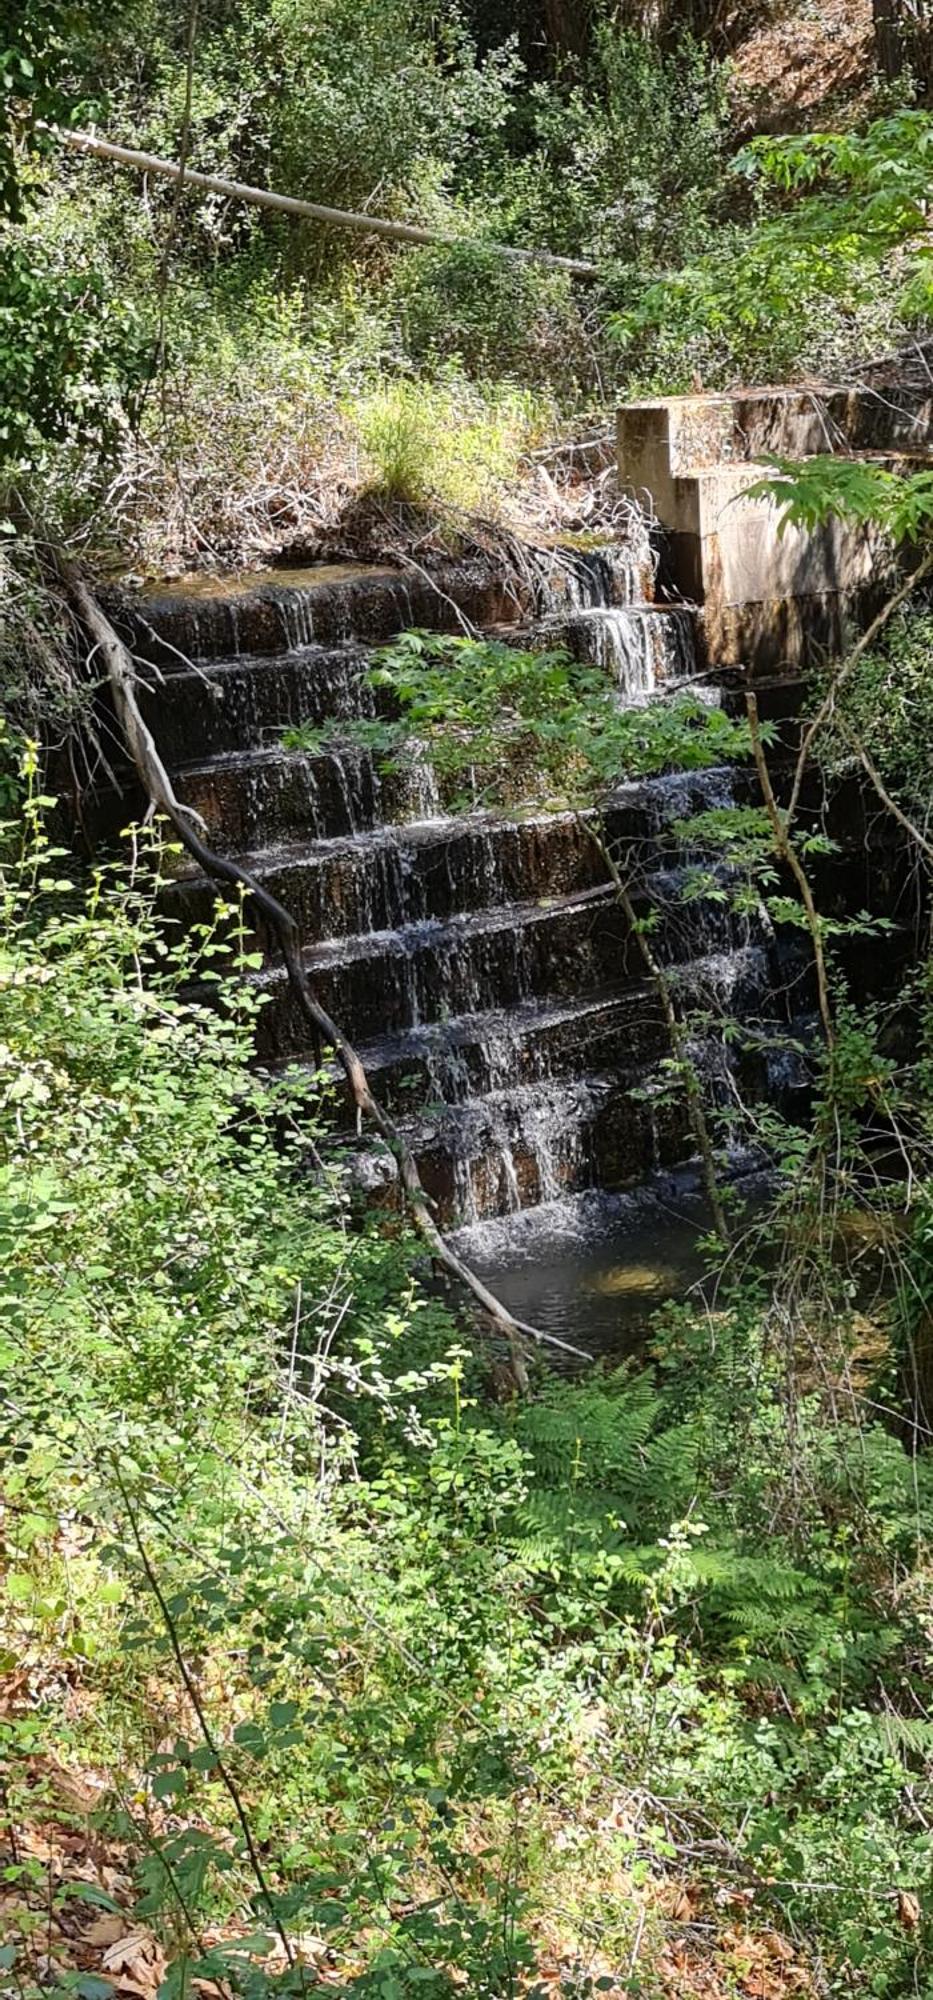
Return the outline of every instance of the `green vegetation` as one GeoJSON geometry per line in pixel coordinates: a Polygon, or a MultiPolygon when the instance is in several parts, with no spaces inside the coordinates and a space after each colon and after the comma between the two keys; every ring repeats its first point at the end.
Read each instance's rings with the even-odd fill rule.
{"type": "MultiPolygon", "coordinates": [[[[735,1915],[721,1976],[775,1926],[802,1978],[817,1948],[828,1994],[924,1992],[930,1832],[929,1611],[925,1579],[933,1503],[929,1460],[911,1460],[883,1425],[828,1407],[824,1385],[774,1339],[766,1286],[749,1276],[726,1285],[710,1332],[685,1306],[662,1315],[650,1364],[568,1382],[544,1380],[529,1404],[494,1406],[459,1322],[421,1283],[413,1245],[351,1221],[341,1173],[293,1174],[308,1145],[308,1100],[252,1074],[240,911],[232,907],[192,943],[175,943],[154,916],[147,858],[132,879],[100,876],[82,900],[47,841],[30,761],[23,842],[4,873],[3,1012],[4,1500],[3,1662],[14,1691],[2,1730],[6,1811],[18,1841],[3,1881],[4,1961],[17,1993],[104,1994],[100,1981],[57,1968],[62,1931],[128,1915],[86,1858],[87,1807],[73,1796],[82,1769],[92,1775],[95,1838],[129,1851],[135,1925],[162,1941],[167,1994],[213,1978],[248,1996],[315,1987],[372,1995],[626,1991],[619,1967],[638,1964],[642,1992],[668,1991],[661,1942],[672,1896],[723,1897],[735,1915]],[[220,1013],[183,999],[193,950],[219,987],[220,1013]],[[72,1839],[72,1866],[49,1883],[34,1827],[72,1839]],[[72,1782],[37,1755],[51,1731],[72,1782]]],[[[800,1343],[835,1329],[826,1364],[880,1385],[846,1274],[834,1266],[828,1240],[792,1261],[800,1343]]],[[[788,1153],[786,1198],[802,1244],[819,1195],[788,1153]]],[[[853,1022],[828,1105],[841,1135],[842,1067],[851,1083],[870,1046],[853,1022]]]]}
{"type": "MultiPolygon", "coordinates": [[[[411,631],[381,652],[366,678],[389,712],[344,726],[342,737],[376,751],[382,769],[389,774],[428,761],[456,811],[472,806],[505,810],[542,804],[585,806],[599,800],[622,773],[650,774],[670,768],[698,769],[748,753],[747,729],[688,694],[657,707],[623,710],[616,701],[611,681],[602,669],[576,661],[563,650],[526,652],[502,642],[411,631]]],[[[302,748],[336,745],[342,738],[293,728],[285,733],[286,746],[302,748]]]]}
{"type": "Polygon", "coordinates": [[[929,115],[891,103],[891,84],[876,85],[863,130],[745,143],[748,119],[727,58],[697,32],[650,34],[636,9],[594,6],[580,47],[506,10],[412,0],[329,0],[323,8],[278,0],[173,10],[134,0],[94,9],[36,0],[2,27],[3,273],[0,300],[0,435],[7,464],[41,495],[45,514],[140,567],[267,550],[288,534],[319,530],[360,486],[527,518],[541,500],[527,474],[527,449],[617,391],[720,385],[755,372],[845,365],[923,321],[928,308],[924,208],[929,172],[929,115]],[[190,167],[428,226],[457,242],[411,250],[267,213],[70,153],[47,128],[95,121],[116,140],[186,161],[190,167]],[[594,260],[599,279],[586,284],[553,267],[505,263],[495,242],[594,260]]]}
{"type": "MultiPolygon", "coordinates": [[[[657,1312],[638,1358],[559,1377],[539,1361],[519,1398],[486,1328],[443,1283],[399,1214],[365,1196],[334,1142],[335,1074],[257,1069],[261,961],[240,899],[184,932],[165,912],[177,854],[156,825],[129,829],[117,864],[81,862],[60,839],[51,786],[81,779],[74,721],[95,722],[41,558],[44,534],[141,573],[236,560],[369,522],[516,523],[548,503],[547,441],[601,427],[614,394],[853,362],[928,320],[933,117],[912,102],[910,76],[867,81],[835,132],[751,137],[726,43],[781,7],[564,7],[414,0],[17,1],[0,9],[0,399],[3,723],[0,775],[0,1989],[16,2000],[271,2000],[327,1991],[374,2000],[584,2000],[605,1991],[651,2000],[933,2000],[933,990],[928,941],[933,617],[921,594],[813,680],[789,803],[770,788],[780,731],[691,694],[621,713],[605,673],[565,653],[409,631],[372,665],[373,718],[332,735],[296,726],[286,742],[313,755],[351,740],[393,773],[429,762],[447,809],[575,812],[593,843],[669,1035],[652,1104],[685,1106],[711,1203],[710,1294],[657,1312]],[[806,1115],[707,1087],[711,1041],[760,1060],[761,1025],[725,1020],[681,990],[654,945],[669,912],[612,835],[615,783],[739,763],[749,792],[670,827],[672,903],[759,913],[787,945],[814,1024],[806,1115]],[[838,908],[823,788],[856,775],[919,875],[918,936],[894,997],[856,1005],[852,956],[886,947],[890,919],[838,908]],[[285,219],[75,155],[52,128],[96,122],[115,138],[224,175],[424,225],[455,242],[405,249],[285,219]],[[765,1206],[747,1205],[728,1177],[729,1157],[750,1145],[771,1170],[765,1206]],[[508,263],[497,244],[593,259],[592,285],[551,263],[508,263]]],[[[836,515],[930,555],[933,476],[818,458],[802,469],[777,460],[760,487],[803,527],[836,515]]]]}
{"type": "Polygon", "coordinates": [[[890,324],[928,323],[931,300],[925,217],[933,163],[933,126],[927,113],[907,109],[875,120],[861,133],[757,140],[732,162],[732,174],[747,183],[754,208],[751,226],[723,230],[699,256],[644,288],[630,309],[610,322],[626,350],[652,354],[651,367],[663,382],[682,372],[685,355],[714,383],[738,367],[748,378],[764,368],[793,373],[805,357],[828,372],[846,363],[861,340],[881,340],[890,324]]]}

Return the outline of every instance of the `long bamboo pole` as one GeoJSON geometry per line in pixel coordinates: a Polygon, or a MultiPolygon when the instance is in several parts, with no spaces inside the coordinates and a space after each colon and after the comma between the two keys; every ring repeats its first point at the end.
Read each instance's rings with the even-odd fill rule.
{"type": "MultiPolygon", "coordinates": [[[[122,164],[138,171],[167,178],[253,205],[404,243],[425,246],[467,247],[475,240],[359,212],[347,211],[240,183],[128,147],[90,133],[58,127],[54,129],[59,140],[71,148],[122,164]]],[[[484,249],[509,261],[561,269],[579,278],[596,279],[600,269],[590,261],[565,257],[549,252],[500,244],[475,242],[474,247],[484,249]]]]}

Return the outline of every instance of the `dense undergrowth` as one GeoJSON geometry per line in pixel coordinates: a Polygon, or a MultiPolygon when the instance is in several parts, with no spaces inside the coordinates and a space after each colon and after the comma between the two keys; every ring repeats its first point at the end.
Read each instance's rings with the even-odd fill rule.
{"type": "Polygon", "coordinates": [[[64,13],[56,0],[31,0],[10,27],[6,98],[14,164],[30,134],[40,150],[7,181],[19,189],[4,227],[6,337],[0,345],[0,435],[48,518],[113,560],[149,569],[259,554],[322,528],[361,487],[529,518],[555,498],[533,454],[568,425],[600,428],[607,398],[807,370],[844,371],[923,321],[928,303],[901,244],[923,229],[922,213],[907,214],[924,141],[910,130],[909,87],[873,81],[867,44],[857,116],[878,116],[873,147],[789,153],[772,140],[747,148],[754,112],[737,84],[723,37],[647,32],[635,9],[594,8],[582,49],[549,47],[544,32],[470,6],[435,9],[418,0],[331,0],[323,10],[279,0],[172,13],[139,0],[64,13]],[[112,137],[226,176],[425,224],[462,240],[455,246],[404,250],[254,210],[71,154],[38,131],[38,120],[99,124],[112,137]],[[500,258],[497,241],[594,260],[596,281],[500,258]]]}
{"type": "MultiPolygon", "coordinates": [[[[752,1135],[774,1163],[773,1203],[756,1219],[727,1197],[712,1303],[668,1307],[638,1361],[562,1379],[539,1368],[528,1400],[507,1393],[498,1357],[395,1218],[365,1209],[327,1143],[334,1081],[264,1077],[252,1064],[255,953],[238,904],[183,938],[159,915],[158,880],[174,859],[149,828],[126,836],[123,865],[90,876],[53,842],[38,753],[18,738],[4,769],[0,960],[0,1505],[0,1982],[21,2000],[190,2000],[330,1990],[402,2000],[415,1995],[882,1996],[932,1995],[931,1481],[930,977],[923,952],[889,1005],[855,1007],[844,976],[846,948],[876,949],[877,921],[805,914],[790,892],[782,836],[761,804],[708,814],[701,832],[718,865],[685,870],[684,893],[759,905],[827,960],[829,999],[805,1127],[753,1107],[752,1135]],[[899,1175],[880,1175],[864,1137],[882,1128],[899,1150],[899,1175]]],[[[557,506],[546,442],[601,426],[612,395],[849,364],[924,323],[931,123],[899,86],[864,78],[857,111],[837,105],[843,136],[753,144],[725,47],[702,5],[648,34],[639,8],[600,9],[549,44],[533,9],[275,0],[171,11],[142,0],[95,10],[24,0],[2,24],[0,432],[11,521],[28,511],[103,562],[145,570],[258,554],[329,529],[359,493],[516,519],[557,506]],[[387,252],[75,160],[43,128],[97,118],[113,136],[240,177],[431,224],[465,238],[460,247],[387,252]],[[501,262],[496,240],[592,257],[598,281],[501,262]]],[[[596,672],[559,657],[409,635],[376,670],[387,702],[367,747],[399,759],[427,741],[454,808],[557,800],[593,814],[608,780],[750,754],[750,729],[690,699],[619,717],[596,672]]],[[[848,673],[814,757],[833,781],[870,762],[921,872],[929,860],[928,612],[898,620],[848,673]]],[[[21,547],[4,571],[3,705],[60,745],[85,711],[42,579],[21,547]]],[[[836,467],[835,511],[929,537],[928,486],[836,467]]],[[[817,878],[833,844],[815,813],[793,829],[793,857],[817,878]]],[[[781,479],[801,509],[826,507],[827,467],[781,479]]],[[[695,1080],[694,1019],[671,1049],[669,1088],[695,1080]]],[[[714,1102],[706,1115],[716,1156],[748,1136],[714,1102]]]]}
{"type": "MultiPolygon", "coordinates": [[[[918,1179],[910,1241],[899,1239],[900,1196],[865,1182],[861,1110],[883,1101],[925,1174],[927,1000],[918,974],[915,1059],[895,1067],[883,1053],[882,1023],[837,1003],[837,1040],[806,1133],[773,1125],[778,1205],[764,1223],[731,1213],[733,1244],[710,1306],[667,1307],[641,1360],[563,1380],[542,1372],[530,1401],[496,1400],[481,1332],[432,1286],[415,1247],[384,1214],[362,1215],[326,1140],[328,1083],[255,1074],[248,928],[237,905],[182,939],[155,912],[163,854],[152,834],[132,836],[126,867],[78,887],[67,855],[49,844],[35,753],[26,752],[20,823],[8,826],[0,968],[4,1399],[3,1768],[6,1851],[2,1964],[19,1996],[206,1991],[333,1990],[373,1995],[566,1993],[903,1995],[933,1991],[928,1963],[931,1787],[929,1558],[933,1467],[898,1435],[898,1343],[909,1327],[922,1338],[929,1284],[927,1205],[918,1179]],[[838,1255],[854,1200],[869,1264],[838,1255]],[[865,1282],[875,1242],[901,1275],[900,1288],[865,1282]],[[184,997],[195,970],[218,988],[211,1009],[184,997]]],[[[502,652],[483,671],[511,673],[511,700],[547,752],[555,688],[584,758],[592,675],[502,652]]],[[[621,727],[612,756],[657,769],[722,722],[692,711],[621,727]]],[[[411,642],[388,659],[418,724],[444,742],[435,657],[411,642]]],[[[461,645],[464,694],[454,733],[461,764],[489,708],[461,645]]],[[[850,695],[855,717],[884,667],[875,655],[850,695]]],[[[892,785],[902,765],[896,733],[879,752],[892,785]]],[[[745,813],[740,831],[750,854],[767,836],[745,813]]]]}

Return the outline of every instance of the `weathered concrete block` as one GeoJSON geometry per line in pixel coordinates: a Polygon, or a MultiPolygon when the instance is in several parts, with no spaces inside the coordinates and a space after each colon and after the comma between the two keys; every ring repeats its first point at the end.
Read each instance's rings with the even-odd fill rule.
{"type": "Polygon", "coordinates": [[[868,391],[766,390],[734,396],[679,397],[623,406],[618,415],[619,478],[637,497],[650,499],[662,538],[662,579],[698,606],[708,663],[764,670],[795,669],[840,650],[847,620],[862,617],[884,585],[891,561],[878,534],[834,521],[811,533],[791,526],[779,533],[779,510],[771,501],[747,495],[767,468],[763,454],[802,458],[837,449],[879,451],[886,432],[888,450],[920,452],[930,432],[933,403],[893,404],[868,391]]]}

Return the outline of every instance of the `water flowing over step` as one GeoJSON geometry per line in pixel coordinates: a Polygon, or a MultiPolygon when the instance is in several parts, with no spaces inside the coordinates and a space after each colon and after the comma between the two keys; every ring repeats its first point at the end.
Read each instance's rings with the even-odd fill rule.
{"type": "MultiPolygon", "coordinates": [[[[308,936],[337,938],[359,933],[399,931],[415,923],[447,919],[462,911],[526,903],[546,883],[553,899],[575,888],[597,886],[606,879],[595,844],[574,814],[536,815],[516,822],[482,814],[460,820],[432,819],[395,828],[388,826],[320,841],[297,842],[250,857],[252,868],[262,882],[292,912],[308,936]]],[[[205,880],[179,886],[178,895],[193,915],[203,918],[214,896],[210,883],[205,880]]],[[[261,929],[262,944],[274,949],[274,939],[261,929]]]]}
{"type": "MultiPolygon", "coordinates": [[[[566,1189],[633,1184],[659,1168],[680,1163],[689,1149],[681,1106],[671,1101],[662,1073],[631,1066],[485,1093],[457,1104],[431,1107],[416,1119],[402,1120],[400,1127],[415,1155],[423,1183],[443,1224],[468,1223],[558,1200],[566,1189]]],[[[387,1149],[376,1146],[356,1159],[356,1174],[370,1192],[393,1187],[395,1166],[387,1149]]]]}
{"type": "MultiPolygon", "coordinates": [[[[410,1112],[438,1103],[454,1106],[518,1084],[548,1081],[580,1072],[608,1070],[625,1064],[647,1065],[665,1053],[666,1036],[657,994],[648,982],[585,999],[565,1002],[530,1000],[506,1009],[454,1016],[363,1044],[360,1053],[379,1096],[392,1110],[410,1112]]],[[[343,1074],[335,1066],[332,1077],[339,1086],[343,1074]]]]}
{"type": "MultiPolygon", "coordinates": [[[[266,888],[289,908],[309,937],[337,939],[358,932],[383,932],[434,919],[444,920],[464,911],[537,901],[552,904],[563,895],[607,886],[605,863],[594,839],[595,815],[561,810],[512,818],[486,813],[416,819],[400,824],[376,823],[365,829],[342,831],[324,839],[314,837],[319,818],[319,799],[314,800],[314,815],[304,838],[294,837],[248,854],[250,868],[266,888]]],[[[743,787],[736,773],[721,769],[620,788],[603,813],[602,822],[610,841],[623,841],[643,869],[693,858],[671,828],[694,813],[735,802],[743,787]]],[[[206,877],[182,880],[169,896],[192,920],[205,921],[215,892],[206,877]]],[[[276,948],[260,918],[256,924],[262,945],[276,948]]],[[[334,814],[342,826],[344,812],[334,814]]]]}
{"type": "MultiPolygon", "coordinates": [[[[684,1097],[668,1076],[668,1041],[655,988],[642,983],[611,1001],[602,997],[562,1007],[528,1004],[505,1015],[464,1018],[446,1028],[419,1030],[367,1047],[363,1056],[385,1102],[391,1103],[443,1224],[475,1222],[556,1201],[581,1188],[628,1188],[684,1163],[693,1149],[684,1097]]],[[[749,947],[742,952],[692,961],[683,974],[695,1003],[736,1007],[749,1029],[749,1045],[729,1052],[718,1035],[697,1041],[692,1052],[712,1097],[726,1102],[735,1083],[786,1103],[801,1086],[800,1058],[784,1051],[776,1068],[770,970],[766,952],[749,947]],[[752,1047],[756,1016],[761,1024],[761,1051],[752,1047]]],[[[395,1160],[379,1141],[356,1156],[356,1173],[371,1195],[394,1186],[395,1160]]]]}
{"type": "Polygon", "coordinates": [[[214,579],[198,576],[145,590],[130,609],[135,651],[169,675],[185,658],[203,660],[252,655],[275,657],[317,644],[378,645],[405,629],[462,630],[524,621],[562,611],[642,604],[653,595],[653,564],[646,538],[639,543],[529,550],[523,567],[512,571],[503,559],[479,556],[447,562],[429,572],[412,560],[403,571],[387,566],[322,564],[214,579]]]}
{"type": "MultiPolygon", "coordinates": [[[[685,1103],[666,1078],[667,1036],[659,998],[584,814],[562,809],[455,815],[428,765],[388,773],[350,738],[350,725],[373,716],[381,699],[367,677],[373,649],[411,625],[441,631],[483,630],[533,649],[560,647],[604,673],[621,706],[641,705],[666,687],[698,681],[690,608],[656,605],[646,540],[635,543],[536,550],[514,571],[479,558],[445,565],[432,578],[416,570],[333,568],[178,584],[119,610],[136,649],[152,666],[145,712],[182,798],[204,818],[212,844],[240,859],[299,920],[314,991],[361,1050],[375,1089],[401,1123],[444,1224],[463,1224],[553,1203],[582,1189],[623,1188],[683,1161],[691,1146],[685,1103]]],[[[683,993],[699,1006],[725,1005],[760,1024],[763,1049],[783,1014],[776,992],[777,944],[762,914],[735,915],[724,870],[712,893],[685,903],[682,893],[691,857],[673,831],[677,822],[748,796],[748,775],[728,768],[620,782],[604,811],[604,830],[636,870],[635,911],[656,912],[651,946],[683,993]]],[[[266,963],[256,977],[258,1059],[274,1068],[315,1069],[316,1055],[270,934],[257,924],[266,963]]],[[[369,1188],[390,1193],[395,1163],[382,1145],[360,1137],[339,1084],[331,1123],[369,1188]]],[[[185,923],[202,923],[213,905],[213,885],[188,871],[165,889],[166,906],[185,923]]],[[[715,1090],[726,1095],[743,1057],[710,1045],[697,1051],[715,1090]]]]}
{"type": "Polygon", "coordinates": [[[557,614],[539,629],[548,644],[565,648],[574,658],[595,664],[610,674],[626,702],[635,703],[645,700],[664,684],[686,681],[696,672],[691,612],[651,606],[584,608],[568,614],[557,614]]]}
{"type": "MultiPolygon", "coordinates": [[[[303,727],[319,728],[374,715],[377,705],[365,678],[370,655],[357,644],[301,646],[279,656],[210,660],[198,668],[167,674],[144,702],[150,717],[157,719],[164,753],[182,762],[194,739],[202,755],[216,756],[276,745],[284,729],[303,727]]],[[[506,627],[506,635],[542,646],[561,647],[609,672],[624,699],[643,697],[662,685],[688,678],[693,670],[689,613],[656,607],[610,608],[548,619],[530,628],[506,627]]]]}
{"type": "MultiPolygon", "coordinates": [[[[424,919],[398,928],[333,939],[306,952],[305,963],[316,992],[333,1018],[352,1023],[354,1035],[368,1039],[382,1027],[404,1030],[436,1018],[445,1011],[474,1012],[514,1005],[540,994],[563,998],[597,993],[605,986],[644,976],[641,955],[609,883],[543,903],[526,903],[461,912],[448,920],[424,919]]],[[[666,957],[674,963],[700,955],[726,959],[751,941],[753,919],[735,914],[728,903],[711,899],[681,907],[682,870],[651,877],[637,907],[645,911],[664,905],[657,938],[666,957]]],[[[300,1052],[306,1035],[303,1017],[282,969],[270,963],[256,981],[264,1002],[258,1026],[259,1049],[273,1059],[300,1052]]]]}

